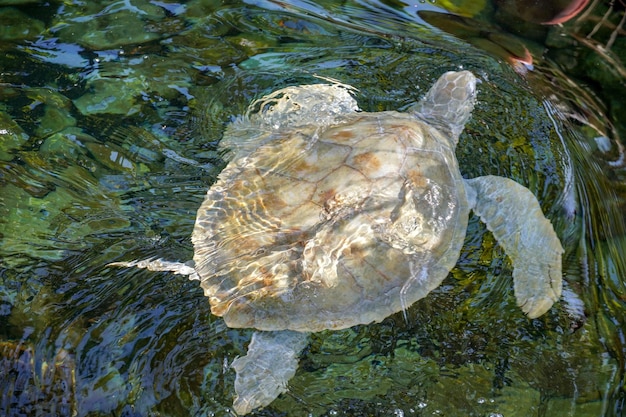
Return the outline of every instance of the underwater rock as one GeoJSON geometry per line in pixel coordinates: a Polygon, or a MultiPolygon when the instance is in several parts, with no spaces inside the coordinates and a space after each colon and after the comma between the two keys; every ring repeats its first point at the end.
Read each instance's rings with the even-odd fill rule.
{"type": "Polygon", "coordinates": [[[62,416],[76,416],[76,394],[75,361],[74,356],[64,349],[58,349],[53,358],[48,361],[41,359],[42,354],[37,354],[34,347],[26,342],[6,341],[0,341],[0,386],[2,391],[0,409],[4,411],[6,416],[37,415],[62,416]]]}
{"type": "MultiPolygon", "coordinates": [[[[39,20],[32,18],[16,9],[11,7],[0,7],[0,22],[3,22],[0,26],[0,40],[9,41],[14,41],[32,39],[42,34],[45,29],[44,23],[39,20]]],[[[0,1],[0,6],[4,5],[0,1]]]]}
{"type": "Polygon", "coordinates": [[[29,136],[19,125],[15,120],[13,120],[9,114],[2,111],[0,111],[0,160],[5,161],[9,161],[13,158],[12,151],[18,149],[28,140],[29,136]]]}

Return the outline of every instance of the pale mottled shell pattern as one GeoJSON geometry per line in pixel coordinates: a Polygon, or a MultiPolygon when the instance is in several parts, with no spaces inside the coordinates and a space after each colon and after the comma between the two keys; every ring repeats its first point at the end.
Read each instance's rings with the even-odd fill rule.
{"type": "MultiPolygon", "coordinates": [[[[429,118],[428,96],[416,109],[428,123],[418,119],[414,112],[359,112],[347,86],[322,84],[283,89],[253,104],[251,114],[230,126],[221,145],[233,150],[233,159],[209,191],[198,215],[193,235],[195,267],[215,315],[223,316],[228,326],[273,330],[315,331],[342,328],[381,320],[424,296],[442,282],[458,258],[466,229],[469,207],[454,153],[457,138],[473,107],[474,91],[467,92],[467,81],[458,75],[458,87],[453,79],[435,91],[447,88],[448,99],[455,96],[454,88],[464,89],[458,96],[467,101],[469,109],[463,114],[450,113],[444,124],[436,117],[429,118]]],[[[452,103],[458,113],[459,103],[452,103]]]]}

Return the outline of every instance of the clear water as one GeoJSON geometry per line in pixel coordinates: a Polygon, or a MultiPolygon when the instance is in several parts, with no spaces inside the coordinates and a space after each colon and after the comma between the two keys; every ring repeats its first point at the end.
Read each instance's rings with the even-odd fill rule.
{"type": "Polygon", "coordinates": [[[185,3],[125,0],[33,4],[1,7],[0,67],[0,414],[12,416],[231,416],[234,374],[229,364],[245,351],[251,332],[230,329],[212,314],[198,284],[172,274],[105,268],[107,262],[154,257],[185,261],[193,256],[190,238],[197,208],[225,162],[215,148],[227,123],[253,100],[279,87],[316,81],[315,75],[332,77],[357,87],[359,107],[370,111],[405,108],[421,96],[444,70],[471,69],[480,78],[479,103],[456,151],[465,177],[493,174],[511,177],[534,191],[562,239],[568,294],[575,293],[538,320],[527,320],[514,304],[510,262],[478,219],[472,218],[459,264],[440,288],[402,314],[373,325],[313,335],[287,393],[256,415],[321,416],[412,415],[479,416],[620,416],[624,409],[626,269],[625,177],[617,143],[568,118],[558,98],[573,97],[586,104],[579,90],[561,91],[546,81],[554,73],[547,63],[522,77],[504,60],[424,24],[415,12],[436,9],[437,3],[319,2],[229,2],[198,0],[185,3]],[[583,304],[585,316],[574,312],[577,300],[583,304]]]}

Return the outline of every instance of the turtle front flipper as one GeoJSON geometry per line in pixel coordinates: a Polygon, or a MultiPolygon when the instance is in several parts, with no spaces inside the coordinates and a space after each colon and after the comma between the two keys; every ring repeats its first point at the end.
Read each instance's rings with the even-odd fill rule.
{"type": "Polygon", "coordinates": [[[465,181],[470,205],[492,233],[512,261],[514,269],[513,273],[514,287],[517,303],[530,318],[535,318],[547,312],[560,297],[562,289],[562,267],[561,260],[563,248],[549,220],[545,217],[537,200],[530,190],[510,179],[494,176],[485,176],[465,181]]]}
{"type": "Polygon", "coordinates": [[[298,365],[298,356],[307,343],[308,333],[286,331],[259,331],[254,333],[248,348],[247,355],[234,360],[231,366],[235,369],[236,373],[235,385],[236,397],[233,404],[233,408],[238,415],[244,415],[257,408],[268,405],[283,392],[287,391],[286,384],[294,376],[298,365]]]}

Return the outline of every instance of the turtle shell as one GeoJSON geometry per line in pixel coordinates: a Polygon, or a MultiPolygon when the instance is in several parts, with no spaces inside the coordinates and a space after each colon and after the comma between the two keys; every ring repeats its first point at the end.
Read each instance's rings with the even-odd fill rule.
{"type": "Polygon", "coordinates": [[[366,113],[347,106],[321,122],[310,101],[292,100],[289,111],[271,106],[273,119],[290,113],[280,124],[266,117],[264,111],[234,123],[226,133],[223,143],[229,146],[238,143],[232,160],[209,190],[199,210],[193,235],[195,267],[214,314],[224,318],[228,326],[273,330],[319,331],[325,329],[337,329],[378,321],[409,306],[439,285],[457,261],[467,226],[468,204],[451,139],[413,114],[396,112],[366,113]],[[300,116],[294,121],[292,110],[300,116]]]}

